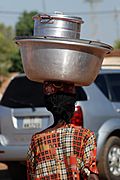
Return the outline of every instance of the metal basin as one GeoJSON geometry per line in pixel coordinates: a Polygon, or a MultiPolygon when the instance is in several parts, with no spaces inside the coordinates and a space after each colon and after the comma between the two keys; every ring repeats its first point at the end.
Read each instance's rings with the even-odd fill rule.
{"type": "Polygon", "coordinates": [[[19,46],[20,47],[21,55],[23,63],[24,70],[28,78],[34,81],[40,82],[46,80],[62,80],[72,82],[83,86],[91,84],[95,79],[100,69],[105,54],[110,52],[112,49],[112,47],[106,44],[98,42],[85,40],[68,40],[56,38],[39,38],[31,37],[27,38],[24,37],[20,38],[16,38],[16,42],[19,46]]]}

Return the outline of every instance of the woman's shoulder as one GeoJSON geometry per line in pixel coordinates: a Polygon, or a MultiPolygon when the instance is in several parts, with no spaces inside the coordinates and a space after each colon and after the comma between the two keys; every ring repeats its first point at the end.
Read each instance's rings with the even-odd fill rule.
{"type": "Polygon", "coordinates": [[[77,133],[82,134],[82,136],[86,136],[90,137],[91,136],[95,136],[94,132],[89,129],[85,128],[81,127],[83,126],[78,126],[71,124],[69,125],[74,128],[77,133]]]}
{"type": "Polygon", "coordinates": [[[41,138],[42,136],[42,132],[37,132],[33,134],[31,140],[32,141],[33,140],[34,141],[41,138]]]}

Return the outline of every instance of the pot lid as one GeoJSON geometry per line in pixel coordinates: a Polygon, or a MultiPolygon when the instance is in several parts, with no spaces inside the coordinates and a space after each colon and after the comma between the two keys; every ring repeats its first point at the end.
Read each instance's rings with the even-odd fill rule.
{"type": "Polygon", "coordinates": [[[34,20],[38,19],[36,20],[46,19],[50,19],[63,20],[73,22],[83,24],[81,23],[85,23],[84,22],[81,17],[72,16],[66,15],[65,15],[61,12],[55,11],[55,13],[53,14],[46,14],[42,13],[36,14],[37,15],[33,16],[33,20],[34,20]]]}

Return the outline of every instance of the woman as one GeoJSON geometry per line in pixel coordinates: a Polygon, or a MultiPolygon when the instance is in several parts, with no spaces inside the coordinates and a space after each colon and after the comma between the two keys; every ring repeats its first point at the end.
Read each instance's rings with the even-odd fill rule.
{"type": "Polygon", "coordinates": [[[94,179],[98,180],[98,173],[96,165],[96,141],[94,133],[87,129],[71,124],[70,120],[74,112],[76,99],[75,90],[74,84],[60,81],[45,81],[43,89],[44,89],[45,97],[46,108],[51,111],[54,117],[54,124],[49,128],[41,132],[35,134],[32,138],[28,153],[27,160],[27,166],[28,180],[78,180],[83,179],[85,180],[90,179],[90,180],[94,179]]]}

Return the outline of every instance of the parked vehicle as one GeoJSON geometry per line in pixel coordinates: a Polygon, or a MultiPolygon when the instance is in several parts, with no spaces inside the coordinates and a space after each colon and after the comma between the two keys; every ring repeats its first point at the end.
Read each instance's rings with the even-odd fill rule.
{"type": "MultiPolygon", "coordinates": [[[[76,87],[77,94],[77,98],[74,116],[73,115],[72,122],[77,125],[80,125],[91,130],[95,132],[97,139],[97,158],[98,166],[100,173],[101,179],[107,179],[116,180],[120,179],[120,70],[116,70],[102,69],[99,74],[94,83],[89,86],[83,87],[76,87]]],[[[51,113],[45,108],[42,88],[42,84],[28,80],[26,76],[23,74],[19,75],[12,79],[2,97],[0,104],[0,161],[6,161],[10,167],[19,168],[20,163],[24,162],[26,158],[27,149],[30,142],[31,136],[36,132],[44,129],[53,124],[53,117],[51,113]]],[[[14,176],[17,171],[14,170],[14,176]]]]}

